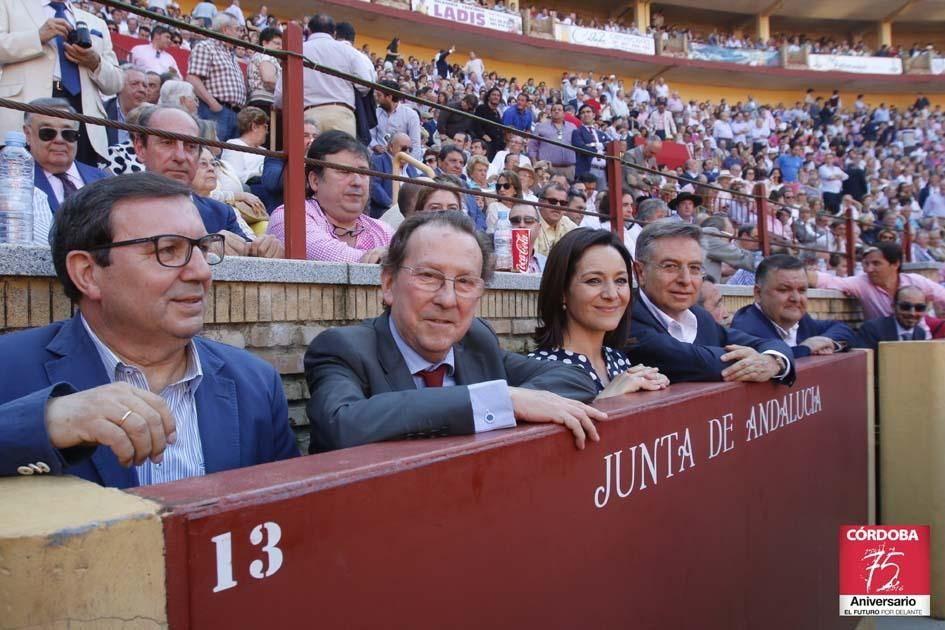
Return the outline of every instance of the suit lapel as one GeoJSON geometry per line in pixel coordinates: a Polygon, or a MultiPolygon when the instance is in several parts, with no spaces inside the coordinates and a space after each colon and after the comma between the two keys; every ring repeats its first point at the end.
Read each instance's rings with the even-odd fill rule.
{"type": "Polygon", "coordinates": [[[47,21],[47,17],[45,9],[41,4],[33,2],[24,2],[23,4],[27,12],[32,20],[38,28],[42,26],[47,21]]]}
{"type": "Polygon", "coordinates": [[[669,334],[668,330],[650,311],[644,303],[640,295],[640,291],[635,291],[632,308],[632,312],[640,321],[660,330],[664,333],[669,334]]]}
{"type": "Polygon", "coordinates": [[[894,316],[888,316],[884,321],[885,333],[882,340],[898,341],[900,340],[896,321],[894,316]]]}
{"type": "Polygon", "coordinates": [[[34,164],[34,185],[46,194],[48,203],[51,211],[54,215],[58,211],[60,204],[43,170],[38,164],[34,164]]]}
{"type": "MultiPolygon", "coordinates": [[[[82,324],[77,313],[72,319],[64,323],[58,334],[47,344],[47,350],[59,357],[46,363],[45,370],[50,383],[67,382],[73,385],[77,390],[82,391],[110,383],[111,379],[104,368],[94,344],[82,324]]],[[[91,461],[105,486],[124,488],[139,485],[136,469],[122,467],[111,449],[100,445],[92,454],[91,461]]]]}
{"type": "Polygon", "coordinates": [[[224,365],[221,359],[208,348],[199,338],[194,338],[204,376],[195,394],[198,423],[206,473],[211,473],[240,467],[240,414],[235,381],[221,374],[224,365]]]}
{"type": "Polygon", "coordinates": [[[390,387],[390,391],[402,391],[416,389],[416,385],[394,340],[389,327],[389,312],[374,319],[372,323],[377,342],[378,360],[384,371],[390,387]]]}
{"type": "Polygon", "coordinates": [[[921,327],[920,324],[916,324],[913,330],[913,334],[912,339],[915,340],[925,340],[926,336],[924,331],[921,327]]]}

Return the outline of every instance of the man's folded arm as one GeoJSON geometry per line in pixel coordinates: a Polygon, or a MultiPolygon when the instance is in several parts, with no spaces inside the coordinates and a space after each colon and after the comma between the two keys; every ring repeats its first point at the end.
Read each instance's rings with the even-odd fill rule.
{"type": "Polygon", "coordinates": [[[794,354],[790,348],[782,341],[774,339],[766,339],[754,336],[736,329],[729,328],[716,324],[721,329],[725,345],[733,344],[750,347],[762,354],[771,354],[783,360],[786,364],[782,372],[776,375],[775,380],[789,385],[793,383],[795,376],[795,369],[793,360],[794,354]]]}
{"type": "Polygon", "coordinates": [[[669,335],[650,330],[645,330],[635,322],[633,333],[635,340],[630,348],[630,355],[634,363],[642,363],[648,366],[657,367],[659,371],[668,376],[671,382],[716,382],[722,380],[721,371],[728,366],[719,359],[726,351],[721,347],[697,345],[679,341],[669,335]]]}

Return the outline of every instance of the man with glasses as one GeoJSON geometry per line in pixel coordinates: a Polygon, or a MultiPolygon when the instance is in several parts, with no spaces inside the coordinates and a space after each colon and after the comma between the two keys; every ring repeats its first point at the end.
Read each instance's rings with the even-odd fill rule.
{"type": "MultiPolygon", "coordinates": [[[[111,176],[93,166],[76,161],[78,141],[80,135],[79,123],[71,120],[49,116],[27,113],[24,119],[24,130],[34,161],[34,185],[46,194],[51,212],[55,214],[66,199],[87,184],[111,176]]],[[[76,113],[66,100],[57,98],[32,100],[31,105],[59,110],[70,113],[76,113]]]]}
{"type": "Polygon", "coordinates": [[[550,183],[541,190],[538,199],[539,203],[554,206],[554,208],[538,207],[541,219],[538,237],[535,247],[535,252],[547,257],[551,249],[565,234],[578,227],[571,219],[564,215],[568,205],[568,190],[557,183],[550,183]]]}
{"type": "Polygon", "coordinates": [[[36,329],[7,335],[0,339],[0,353],[8,376],[0,385],[0,475],[71,474],[110,487],[124,488],[166,482],[293,457],[298,454],[280,378],[272,366],[242,350],[200,338],[211,284],[210,266],[224,260],[223,236],[207,233],[186,186],[149,172],[105,179],[86,186],[65,202],[58,215],[51,251],[58,279],[78,310],[73,318],[36,329]]]}
{"type": "Polygon", "coordinates": [[[516,420],[559,423],[571,430],[580,449],[587,439],[599,440],[592,420],[605,419],[607,415],[580,402],[593,400],[596,388],[586,374],[567,365],[534,361],[502,349],[494,332],[474,314],[492,272],[491,248],[466,215],[455,212],[419,213],[404,221],[394,236],[382,267],[381,286],[386,313],[358,325],[329,329],[314,339],[305,356],[305,371],[311,395],[307,410],[311,425],[311,452],[321,452],[387,440],[469,434],[516,426],[516,420]]]}
{"type": "Polygon", "coordinates": [[[795,375],[791,351],[781,340],[763,339],[718,324],[708,312],[697,304],[704,277],[702,233],[698,226],[675,222],[662,221],[646,226],[637,239],[634,267],[640,288],[633,300],[631,352],[636,361],[656,367],[674,382],[696,381],[761,382],[773,380],[789,385],[793,383],[795,375]]]}
{"type": "Polygon", "coordinates": [[[869,348],[877,351],[881,341],[916,341],[933,339],[933,328],[937,331],[941,329],[943,321],[926,316],[927,308],[926,297],[920,289],[914,286],[903,286],[896,293],[893,302],[893,314],[888,316],[865,321],[857,333],[855,345],[861,348],[869,348]]]}

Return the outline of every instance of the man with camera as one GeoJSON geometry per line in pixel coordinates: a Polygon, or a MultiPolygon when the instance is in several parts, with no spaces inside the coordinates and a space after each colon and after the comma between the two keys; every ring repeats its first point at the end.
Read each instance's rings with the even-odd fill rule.
{"type": "MultiPolygon", "coordinates": [[[[81,114],[106,118],[102,97],[116,94],[122,88],[122,75],[113,51],[108,29],[101,19],[74,6],[71,0],[0,0],[0,54],[0,93],[13,100],[26,103],[38,98],[61,97],[81,114]]],[[[77,154],[78,161],[94,164],[99,161],[98,156],[106,156],[108,143],[104,126],[80,126],[77,154]]],[[[0,135],[11,130],[20,130],[23,125],[23,112],[0,108],[0,135]]]]}

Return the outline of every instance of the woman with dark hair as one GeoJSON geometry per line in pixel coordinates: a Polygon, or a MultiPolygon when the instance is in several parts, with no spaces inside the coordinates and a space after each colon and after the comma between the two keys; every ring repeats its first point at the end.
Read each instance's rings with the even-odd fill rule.
{"type": "Polygon", "coordinates": [[[665,388],[670,380],[655,368],[641,365],[632,366],[629,358],[619,349],[625,346],[629,337],[631,317],[631,280],[632,258],[620,239],[608,231],[579,228],[568,233],[551,249],[542,276],[538,300],[541,323],[534,336],[539,349],[528,356],[540,360],[553,360],[581,367],[591,376],[599,390],[598,399],[643,390],[657,390],[665,388]]]}

